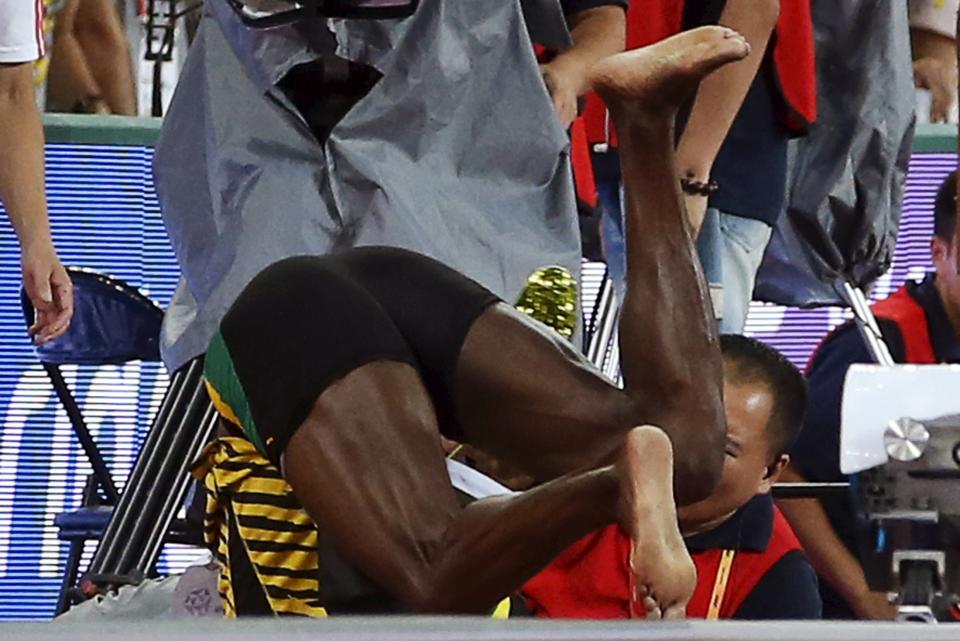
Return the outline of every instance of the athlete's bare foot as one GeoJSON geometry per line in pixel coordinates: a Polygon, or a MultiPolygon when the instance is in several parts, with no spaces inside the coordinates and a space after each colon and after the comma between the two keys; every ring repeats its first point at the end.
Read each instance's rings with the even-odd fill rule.
{"type": "Polygon", "coordinates": [[[696,88],[701,79],[720,66],[746,57],[750,50],[749,45],[739,33],[726,27],[709,26],[686,31],[649,46],[610,56],[596,64],[590,71],[592,86],[611,110],[633,106],[652,115],[673,116],[678,107],[696,88]]]}
{"type": "Polygon", "coordinates": [[[647,618],[682,618],[696,584],[696,570],[679,532],[673,492],[673,453],[670,440],[661,429],[651,426],[642,426],[634,429],[628,434],[621,459],[617,465],[621,486],[621,524],[630,534],[633,544],[630,564],[632,577],[631,610],[645,610],[647,618]]]}

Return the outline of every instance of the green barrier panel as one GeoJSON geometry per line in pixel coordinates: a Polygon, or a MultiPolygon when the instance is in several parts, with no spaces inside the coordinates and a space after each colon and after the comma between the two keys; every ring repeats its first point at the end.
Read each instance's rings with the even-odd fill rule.
{"type": "MultiPolygon", "coordinates": [[[[57,143],[139,145],[153,145],[156,141],[163,119],[116,116],[63,114],[44,114],[44,122],[47,141],[57,143]]],[[[940,153],[957,151],[957,125],[937,124],[918,125],[913,142],[913,152],[940,153]]]]}
{"type": "Polygon", "coordinates": [[[913,153],[945,153],[956,152],[958,148],[957,137],[957,126],[952,124],[918,124],[912,147],[913,153]]]}
{"type": "Polygon", "coordinates": [[[43,116],[46,139],[49,143],[91,144],[104,145],[154,146],[159,134],[162,119],[106,115],[51,114],[43,116]]]}

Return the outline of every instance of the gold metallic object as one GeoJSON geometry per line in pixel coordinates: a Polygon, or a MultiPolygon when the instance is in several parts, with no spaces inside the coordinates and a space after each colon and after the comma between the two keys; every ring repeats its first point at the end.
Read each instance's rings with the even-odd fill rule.
{"type": "Polygon", "coordinates": [[[527,280],[527,284],[522,291],[515,306],[520,311],[552,328],[565,338],[572,339],[577,326],[577,283],[572,273],[562,266],[544,266],[535,270],[527,280]]]}

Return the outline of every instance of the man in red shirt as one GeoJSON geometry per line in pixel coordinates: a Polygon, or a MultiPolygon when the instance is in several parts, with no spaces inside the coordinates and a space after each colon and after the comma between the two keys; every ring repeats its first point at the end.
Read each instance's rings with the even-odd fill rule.
{"type": "MultiPolygon", "coordinates": [[[[896,362],[914,364],[960,363],[960,238],[957,234],[957,173],[951,171],[940,185],[933,208],[933,235],[930,241],[930,261],[934,268],[921,282],[907,282],[885,300],[875,303],[872,308],[884,340],[896,362]]],[[[857,553],[855,509],[847,496],[783,501],[784,512],[809,550],[820,576],[825,616],[832,619],[892,619],[897,612],[884,593],[870,590],[857,553]]],[[[851,364],[874,361],[855,324],[845,322],[826,337],[808,363],[807,375],[810,391],[809,409],[804,430],[793,449],[793,461],[784,474],[791,481],[835,482],[848,480],[839,467],[840,412],[845,377],[851,364]]]]}
{"type": "MultiPolygon", "coordinates": [[[[772,502],[769,491],[789,460],[787,453],[802,426],[806,395],[805,383],[799,371],[775,350],[747,336],[725,335],[720,338],[724,359],[724,400],[728,430],[722,481],[707,500],[679,509],[680,528],[697,569],[698,583],[685,612],[690,618],[799,619],[819,618],[821,606],[815,573],[786,521],[772,502]]],[[[561,618],[627,618],[644,615],[631,609],[630,540],[623,530],[613,524],[580,540],[522,588],[528,606],[539,616],[561,618]]]]}

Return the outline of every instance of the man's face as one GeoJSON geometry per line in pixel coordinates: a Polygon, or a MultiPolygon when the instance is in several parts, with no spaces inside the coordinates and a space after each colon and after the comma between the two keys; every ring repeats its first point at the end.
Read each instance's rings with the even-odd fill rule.
{"type": "MultiPolygon", "coordinates": [[[[953,320],[960,318],[960,240],[958,236],[960,232],[960,225],[958,223],[952,243],[936,237],[932,241],[932,257],[936,272],[936,285],[949,316],[953,320]]],[[[960,332],[960,327],[954,329],[960,332]]]]}
{"type": "MultiPolygon", "coordinates": [[[[778,473],[781,464],[772,474],[770,468],[772,462],[767,426],[774,408],[774,397],[765,384],[752,382],[732,383],[725,375],[724,398],[727,426],[727,437],[723,470],[720,482],[713,494],[705,500],[679,509],[680,528],[685,534],[704,530],[723,521],[758,493],[768,492],[778,473]]],[[[725,363],[725,372],[729,373],[728,367],[725,363]]]]}

